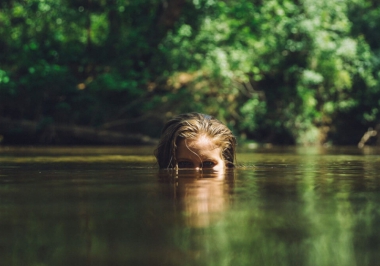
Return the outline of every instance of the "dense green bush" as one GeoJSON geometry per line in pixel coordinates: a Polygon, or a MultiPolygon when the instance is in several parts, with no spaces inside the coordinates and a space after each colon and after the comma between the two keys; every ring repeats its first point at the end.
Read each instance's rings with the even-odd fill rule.
{"type": "Polygon", "coordinates": [[[7,0],[0,4],[0,91],[0,117],[77,125],[158,136],[160,125],[169,117],[180,112],[197,111],[213,114],[229,125],[240,138],[280,144],[317,144],[321,143],[356,144],[367,128],[378,123],[380,98],[379,75],[380,52],[378,40],[380,29],[380,7],[376,1],[364,0],[321,1],[261,0],[226,1],[198,0],[143,0],[139,1],[109,0],[76,1],[72,0],[7,0]]]}

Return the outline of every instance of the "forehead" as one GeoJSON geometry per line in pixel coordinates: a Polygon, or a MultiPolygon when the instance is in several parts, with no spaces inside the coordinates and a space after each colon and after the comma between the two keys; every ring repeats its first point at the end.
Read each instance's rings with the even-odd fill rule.
{"type": "Polygon", "coordinates": [[[217,148],[214,141],[209,137],[205,135],[201,135],[195,139],[192,139],[186,140],[187,145],[194,148],[199,147],[197,146],[210,150],[216,148],[217,148]]]}
{"type": "Polygon", "coordinates": [[[212,139],[206,136],[201,136],[195,139],[183,139],[179,141],[177,151],[177,157],[179,158],[198,157],[196,156],[212,158],[213,157],[221,157],[221,148],[216,145],[215,144],[212,139]]]}

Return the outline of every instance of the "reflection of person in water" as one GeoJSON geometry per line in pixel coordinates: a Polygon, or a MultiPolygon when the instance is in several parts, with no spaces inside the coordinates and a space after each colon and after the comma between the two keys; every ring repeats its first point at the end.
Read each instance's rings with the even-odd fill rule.
{"type": "Polygon", "coordinates": [[[176,201],[175,210],[180,212],[182,218],[186,225],[195,228],[207,227],[218,221],[229,208],[231,203],[234,183],[234,169],[228,169],[224,171],[207,171],[181,170],[177,171],[177,178],[173,178],[167,171],[160,171],[158,174],[159,179],[163,186],[161,186],[162,192],[168,197],[176,201]]]}
{"type": "Polygon", "coordinates": [[[235,159],[235,155],[236,139],[230,130],[222,122],[211,116],[198,113],[187,113],[178,116],[168,122],[163,128],[161,138],[155,153],[156,158],[160,168],[176,168],[193,169],[200,170],[205,169],[222,170],[234,167],[235,159]]]}

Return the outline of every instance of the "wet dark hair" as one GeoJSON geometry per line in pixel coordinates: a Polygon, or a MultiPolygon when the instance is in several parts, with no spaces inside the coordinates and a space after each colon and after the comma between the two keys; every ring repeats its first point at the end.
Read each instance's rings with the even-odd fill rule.
{"type": "Polygon", "coordinates": [[[229,128],[217,119],[212,116],[194,112],[192,113],[187,113],[179,115],[166,123],[162,131],[161,139],[154,153],[160,168],[174,168],[177,166],[176,157],[176,151],[179,140],[184,139],[195,139],[201,136],[205,136],[211,139],[215,145],[221,148],[222,152],[221,156],[225,162],[227,167],[234,167],[235,157],[236,139],[229,128]]]}

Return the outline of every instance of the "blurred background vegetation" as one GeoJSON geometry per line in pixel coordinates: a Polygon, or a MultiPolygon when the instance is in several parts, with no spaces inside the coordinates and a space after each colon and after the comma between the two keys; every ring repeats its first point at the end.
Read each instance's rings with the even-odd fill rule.
{"type": "Polygon", "coordinates": [[[56,144],[85,143],[86,136],[75,140],[72,133],[77,128],[158,138],[163,122],[179,113],[194,111],[207,113],[215,116],[227,124],[241,140],[278,144],[334,144],[339,145],[356,144],[369,127],[376,127],[380,117],[380,3],[376,0],[241,0],[237,1],[223,0],[3,0],[0,4],[0,133],[3,143],[33,143],[56,144]]]}

